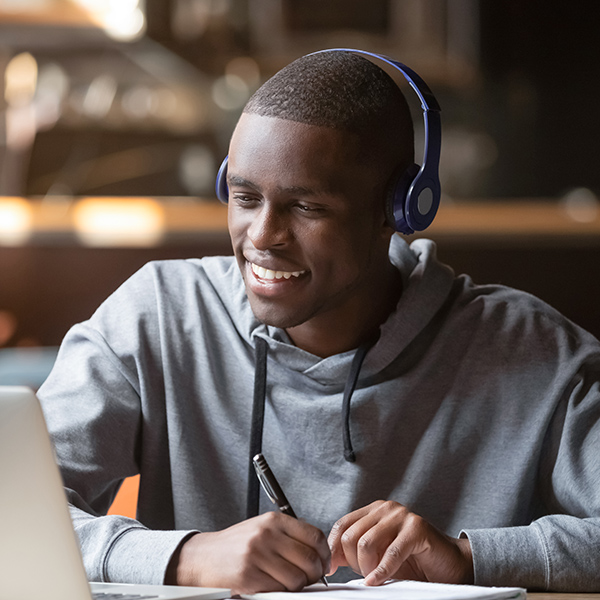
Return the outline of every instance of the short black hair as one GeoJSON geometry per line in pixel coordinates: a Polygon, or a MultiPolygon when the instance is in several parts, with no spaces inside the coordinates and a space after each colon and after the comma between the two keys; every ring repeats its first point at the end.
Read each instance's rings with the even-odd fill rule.
{"type": "Polygon", "coordinates": [[[414,138],[412,121],[406,99],[393,79],[381,68],[361,55],[347,51],[330,51],[303,56],[283,68],[260,87],[249,100],[243,112],[262,116],[275,117],[317,126],[329,127],[358,134],[370,149],[379,147],[395,153],[396,164],[413,163],[414,138]]]}

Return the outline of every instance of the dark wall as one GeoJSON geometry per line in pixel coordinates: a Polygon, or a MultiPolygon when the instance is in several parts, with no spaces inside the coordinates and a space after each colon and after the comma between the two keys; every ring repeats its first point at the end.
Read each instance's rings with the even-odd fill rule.
{"type": "Polygon", "coordinates": [[[0,248],[0,310],[8,310],[16,316],[18,325],[16,333],[8,344],[31,343],[45,346],[58,344],[70,326],[89,317],[101,302],[124,281],[148,261],[231,253],[229,238],[225,234],[185,245],[138,249],[134,248],[88,248],[84,247],[34,246],[14,248],[0,248]]]}
{"type": "Polygon", "coordinates": [[[485,100],[481,99],[477,109],[487,111],[488,129],[493,132],[499,147],[499,159],[494,171],[494,180],[490,186],[495,196],[558,196],[571,188],[585,186],[600,194],[600,170],[595,167],[600,127],[597,99],[600,95],[600,54],[598,40],[600,16],[597,0],[583,0],[576,2],[549,2],[542,0],[501,0],[479,3],[481,32],[481,66],[485,81],[485,100]]]}

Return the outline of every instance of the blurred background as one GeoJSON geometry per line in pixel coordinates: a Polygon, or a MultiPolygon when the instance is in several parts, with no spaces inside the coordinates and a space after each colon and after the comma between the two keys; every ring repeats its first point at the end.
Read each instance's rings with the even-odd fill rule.
{"type": "MultiPolygon", "coordinates": [[[[425,234],[438,242],[440,258],[480,282],[497,282],[524,289],[541,297],[600,337],[600,316],[595,308],[600,296],[600,170],[596,164],[600,125],[596,107],[600,93],[597,2],[553,3],[536,0],[155,0],[0,0],[0,365],[0,383],[25,383],[37,388],[51,366],[60,341],[71,324],[86,319],[106,296],[147,260],[230,253],[225,210],[214,198],[214,179],[236,121],[249,95],[278,69],[305,53],[328,47],[354,47],[387,54],[411,66],[428,82],[442,106],[443,144],[440,172],[444,194],[437,220],[425,234]]],[[[423,152],[421,107],[410,89],[406,92],[417,122],[417,157],[423,152]]]]}

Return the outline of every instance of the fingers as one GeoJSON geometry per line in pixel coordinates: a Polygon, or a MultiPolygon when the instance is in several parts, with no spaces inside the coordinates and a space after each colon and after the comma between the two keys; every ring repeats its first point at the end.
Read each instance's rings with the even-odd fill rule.
{"type": "Polygon", "coordinates": [[[419,567],[418,561],[413,560],[411,564],[407,564],[408,558],[413,558],[424,551],[425,542],[421,537],[415,538],[412,534],[400,533],[386,549],[380,561],[365,577],[365,584],[371,586],[381,585],[386,581],[393,578],[408,578],[418,580],[426,579],[422,571],[419,567]]]}
{"type": "Polygon", "coordinates": [[[286,584],[286,589],[299,589],[320,579],[329,569],[331,556],[327,540],[321,531],[301,521],[286,518],[282,530],[287,537],[286,543],[275,544],[274,547],[284,561],[298,568],[305,576],[305,580],[300,584],[290,585],[286,584]]]}
{"type": "Polygon", "coordinates": [[[307,585],[317,580],[319,576],[314,573],[322,572],[320,563],[308,560],[298,565],[294,557],[288,558],[280,554],[275,553],[268,555],[263,555],[263,560],[258,560],[253,563],[247,563],[247,567],[240,577],[244,581],[243,588],[237,588],[236,591],[250,592],[257,591],[299,591],[307,585]]]}
{"type": "Polygon", "coordinates": [[[279,513],[268,513],[240,523],[221,531],[195,534],[184,543],[174,557],[168,575],[176,574],[175,583],[182,585],[197,585],[207,587],[228,587],[236,594],[268,591],[291,590],[296,591],[320,578],[329,566],[330,553],[324,534],[314,527],[279,513]]]}
{"type": "Polygon", "coordinates": [[[453,583],[470,583],[473,578],[472,558],[468,540],[458,540],[445,535],[419,516],[402,505],[392,501],[377,501],[345,516],[335,524],[329,537],[332,554],[330,574],[340,566],[348,566],[365,577],[366,585],[379,585],[392,577],[453,583]]]}
{"type": "Polygon", "coordinates": [[[336,523],[329,537],[329,541],[332,551],[332,568],[347,565],[351,567],[355,572],[366,575],[376,568],[383,556],[387,547],[392,543],[398,532],[398,523],[411,513],[405,507],[397,503],[389,501],[377,501],[371,504],[345,516],[336,523]]]}
{"type": "Polygon", "coordinates": [[[372,505],[370,505],[352,512],[338,520],[332,528],[328,537],[328,542],[331,552],[331,563],[330,568],[327,574],[332,575],[340,566],[351,566],[356,572],[356,569],[346,556],[345,551],[347,549],[351,559],[354,554],[351,547],[351,542],[346,538],[345,544],[343,537],[350,528],[368,514],[372,505]]]}

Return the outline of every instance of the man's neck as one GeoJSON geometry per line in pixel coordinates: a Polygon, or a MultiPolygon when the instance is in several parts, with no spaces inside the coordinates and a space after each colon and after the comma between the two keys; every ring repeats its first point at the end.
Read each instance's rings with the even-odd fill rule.
{"type": "Polygon", "coordinates": [[[352,350],[371,340],[377,333],[379,328],[396,308],[402,292],[402,283],[399,271],[391,264],[383,285],[368,289],[368,298],[365,294],[357,295],[342,314],[338,311],[333,315],[326,312],[298,326],[286,329],[287,334],[296,346],[310,353],[323,358],[352,350]]]}

